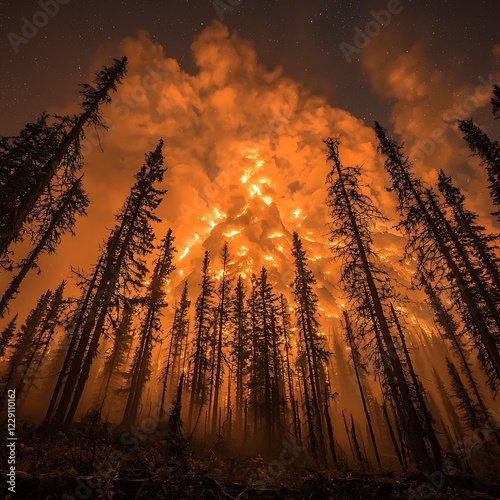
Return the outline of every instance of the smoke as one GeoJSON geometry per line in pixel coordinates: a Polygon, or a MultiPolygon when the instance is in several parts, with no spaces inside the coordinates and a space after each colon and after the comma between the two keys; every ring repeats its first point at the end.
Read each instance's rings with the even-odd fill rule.
{"type": "MultiPolygon", "coordinates": [[[[291,233],[296,230],[304,241],[312,267],[320,282],[320,293],[326,309],[332,309],[336,300],[344,301],[337,289],[336,267],[332,264],[328,241],[325,178],[329,169],[325,161],[324,137],[341,135],[341,157],[344,164],[362,164],[369,193],[382,212],[393,219],[374,240],[380,254],[395,267],[398,277],[409,278],[409,270],[398,260],[402,253],[403,240],[391,226],[396,220],[394,196],[386,191],[389,179],[383,168],[383,160],[376,152],[376,141],[371,125],[311,94],[303,85],[284,75],[282,68],[264,68],[251,44],[216,20],[194,40],[191,47],[196,69],[191,75],[176,60],[168,57],[168,49],[155,42],[144,32],[104,47],[96,54],[90,66],[93,70],[110,62],[111,58],[126,54],[129,60],[128,73],[110,105],[102,109],[109,128],[108,132],[89,131],[83,148],[86,154],[85,184],[92,201],[88,218],[78,221],[76,238],[65,238],[56,257],[45,256],[40,263],[48,279],[27,281],[32,300],[48,286],[54,287],[76,265],[85,269],[95,261],[98,247],[114,224],[113,214],[120,208],[146,152],[154,149],[160,137],[165,139],[165,164],[168,168],[163,187],[169,190],[159,211],[162,222],[157,229],[159,238],[171,227],[176,238],[178,272],[174,275],[171,292],[186,278],[195,285],[204,249],[210,250],[216,267],[218,250],[227,239],[235,263],[233,271],[248,276],[264,265],[269,268],[274,280],[284,286],[292,282],[291,233]]],[[[451,165],[461,153],[461,161],[468,156],[463,145],[457,147],[448,125],[431,109],[448,109],[472,90],[459,88],[456,96],[451,96],[445,76],[427,60],[424,46],[416,44],[405,54],[393,60],[381,57],[387,43],[391,43],[389,35],[375,39],[361,56],[375,90],[394,103],[392,122],[395,132],[406,140],[410,156],[419,153],[418,144],[441,126],[450,142],[436,142],[436,152],[428,156],[419,171],[428,180],[434,180],[437,167],[451,165]]],[[[76,102],[55,112],[79,112],[76,102]]],[[[465,170],[472,180],[477,177],[473,168],[465,170]]]]}
{"type": "MultiPolygon", "coordinates": [[[[249,43],[220,23],[215,21],[195,39],[191,47],[197,71],[190,75],[144,32],[102,49],[92,63],[93,69],[109,62],[111,57],[123,53],[129,57],[128,73],[110,105],[102,110],[111,130],[98,136],[92,131],[84,144],[87,162],[85,182],[93,203],[88,218],[78,223],[78,237],[64,243],[60,266],[78,263],[85,268],[94,260],[94,252],[113,224],[113,214],[119,208],[133,181],[132,177],[142,162],[144,153],[154,148],[161,136],[165,140],[165,164],[168,168],[164,185],[168,192],[158,213],[164,222],[158,227],[159,236],[172,226],[178,250],[178,270],[174,285],[198,269],[204,250],[209,249],[215,259],[225,239],[237,263],[234,270],[248,276],[264,265],[274,270],[276,281],[291,283],[290,245],[292,232],[297,231],[302,237],[319,273],[331,272],[328,246],[325,178],[329,169],[322,140],[330,135],[342,135],[342,159],[347,164],[363,163],[372,194],[382,209],[392,207],[393,202],[384,189],[387,179],[383,171],[381,158],[377,157],[374,133],[370,127],[344,110],[332,107],[322,98],[312,95],[300,84],[284,75],[281,68],[268,69],[259,63],[256,52],[249,43]]],[[[324,285],[333,291],[335,279],[324,285]]],[[[331,294],[325,292],[332,303],[331,294]]]]}
{"type": "Polygon", "coordinates": [[[439,168],[444,169],[460,187],[470,194],[469,199],[470,207],[486,217],[484,223],[490,228],[493,221],[489,217],[491,206],[489,198],[473,196],[479,192],[487,192],[486,174],[475,159],[470,159],[468,149],[457,126],[457,120],[475,119],[489,134],[493,124],[490,105],[493,83],[500,83],[500,51],[497,43],[492,50],[492,68],[485,68],[482,74],[468,73],[464,84],[464,77],[452,54],[446,66],[438,62],[428,41],[419,40],[415,42],[410,40],[415,34],[394,30],[378,38],[361,54],[361,61],[373,88],[385,101],[393,103],[390,118],[393,130],[405,144],[405,152],[415,163],[415,169],[422,178],[433,185],[436,181],[439,168]],[[399,56],[393,56],[395,46],[400,47],[399,56]]]}

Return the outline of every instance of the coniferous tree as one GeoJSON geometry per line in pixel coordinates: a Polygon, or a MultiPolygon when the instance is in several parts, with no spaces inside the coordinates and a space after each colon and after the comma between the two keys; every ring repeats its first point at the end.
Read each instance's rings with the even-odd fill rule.
{"type": "Polygon", "coordinates": [[[153,249],[154,234],[150,222],[160,222],[154,213],[166,191],[155,188],[155,184],[162,182],[164,173],[162,149],[164,140],[160,140],[156,150],[146,155],[145,163],[136,175],[136,181],[123,207],[117,217],[117,224],[111,233],[103,253],[103,267],[98,280],[95,293],[88,305],[88,310],[79,335],[79,341],[72,358],[70,367],[55,415],[55,425],[64,422],[64,427],[68,428],[73,419],[87,382],[91,367],[97,352],[103,330],[113,301],[118,290],[129,294],[142,286],[147,269],[144,259],[153,249]]]}
{"type": "Polygon", "coordinates": [[[211,273],[209,252],[205,251],[202,267],[202,281],[200,285],[201,291],[196,302],[195,310],[195,327],[193,343],[190,402],[188,420],[188,426],[193,430],[193,417],[195,410],[198,411],[198,420],[204,406],[207,401],[207,384],[206,382],[207,374],[210,368],[209,364],[208,350],[211,341],[210,332],[213,324],[214,316],[213,312],[214,292],[214,281],[211,273]]]}
{"type": "Polygon", "coordinates": [[[173,245],[174,238],[170,228],[160,246],[160,254],[156,260],[153,273],[146,291],[146,298],[142,301],[145,310],[140,329],[139,343],[130,374],[130,384],[122,425],[128,427],[135,423],[143,391],[150,374],[150,367],[153,344],[159,333],[161,328],[160,320],[162,316],[162,311],[167,305],[165,299],[165,285],[175,267],[172,262],[176,251],[173,245]]]}
{"type": "Polygon", "coordinates": [[[215,435],[218,427],[219,403],[219,395],[222,383],[223,367],[223,357],[224,337],[226,326],[229,323],[230,313],[232,281],[229,274],[230,258],[227,241],[223,247],[221,253],[221,260],[222,266],[219,284],[217,291],[219,302],[217,306],[217,323],[215,343],[214,358],[215,363],[214,368],[214,377],[213,381],[214,389],[212,407],[212,434],[215,435]]]}
{"type": "Polygon", "coordinates": [[[236,382],[235,395],[235,420],[237,427],[237,431],[242,432],[243,428],[242,424],[244,415],[245,391],[248,369],[248,360],[250,356],[250,348],[251,344],[250,331],[248,323],[248,311],[245,304],[246,294],[245,284],[241,275],[239,275],[235,288],[230,309],[231,341],[231,357],[233,362],[236,382]]]}
{"type": "Polygon", "coordinates": [[[178,386],[180,377],[183,372],[183,366],[184,346],[188,338],[190,325],[189,312],[191,303],[188,298],[188,284],[186,280],[179,303],[175,305],[173,322],[170,331],[169,347],[167,352],[166,361],[161,378],[162,382],[162,392],[160,404],[160,420],[163,419],[165,412],[165,401],[169,387],[171,392],[173,388],[178,386]]]}
{"type": "Polygon", "coordinates": [[[59,396],[75,353],[76,348],[80,339],[79,335],[80,329],[86,318],[88,312],[95,315],[95,311],[89,311],[89,309],[102,268],[104,260],[102,255],[96,265],[92,276],[86,285],[83,292],[81,299],[77,301],[77,307],[73,312],[66,327],[65,336],[62,346],[65,350],[65,354],[63,358],[61,366],[56,366],[59,370],[57,374],[58,375],[44,420],[41,428],[46,429],[53,416],[54,411],[58,402],[59,396]]]}
{"type": "Polygon", "coordinates": [[[348,313],[345,309],[343,313],[346,331],[346,339],[351,351],[351,357],[353,364],[357,383],[360,393],[364,412],[368,427],[370,439],[372,444],[378,468],[381,469],[381,463],[378,448],[376,441],[372,420],[360,374],[360,370],[366,370],[366,368],[362,362],[359,350],[356,344],[351,324],[349,318],[348,313]]]}
{"type": "Polygon", "coordinates": [[[316,280],[312,272],[307,265],[306,253],[298,234],[294,232],[293,239],[292,254],[294,258],[295,270],[295,278],[292,286],[297,308],[297,325],[299,332],[299,337],[304,345],[304,353],[306,357],[307,377],[303,384],[310,383],[310,395],[314,421],[314,426],[318,435],[319,452],[322,460],[326,460],[325,440],[325,420],[326,416],[323,412],[321,401],[324,390],[326,378],[325,366],[328,359],[328,354],[325,348],[325,338],[319,334],[318,307],[318,299],[313,289],[316,280]]]}
{"type": "MultiPolygon", "coordinates": [[[[482,166],[486,169],[489,184],[488,186],[493,205],[500,209],[500,147],[497,141],[493,141],[471,120],[459,120],[459,127],[468,145],[472,155],[479,158],[482,166]]],[[[498,210],[492,213],[500,222],[500,211],[498,210]]]]}
{"type": "Polygon", "coordinates": [[[7,350],[10,345],[10,343],[16,332],[16,326],[18,317],[17,313],[9,322],[4,329],[0,334],[0,358],[4,356],[7,350]]]}
{"type": "Polygon", "coordinates": [[[64,280],[53,293],[47,306],[47,310],[44,318],[39,330],[36,340],[30,348],[25,358],[22,362],[22,367],[24,375],[22,380],[17,387],[17,396],[19,397],[23,391],[28,392],[33,385],[41,366],[52,343],[54,336],[56,327],[61,325],[62,313],[67,304],[63,297],[66,282],[64,280]]]}
{"type": "Polygon", "coordinates": [[[300,431],[300,427],[299,416],[297,410],[297,403],[295,395],[294,380],[294,372],[290,360],[292,348],[291,337],[291,323],[289,311],[289,305],[287,300],[283,294],[281,294],[279,300],[279,313],[283,335],[284,355],[285,366],[287,385],[291,416],[295,438],[299,441],[300,431]]]}
{"type": "Polygon", "coordinates": [[[493,87],[493,97],[491,98],[492,110],[493,114],[495,118],[496,119],[500,118],[500,88],[496,83],[493,87]]]}
{"type": "Polygon", "coordinates": [[[18,138],[13,140],[3,139],[0,143],[0,157],[5,157],[8,167],[0,179],[2,190],[5,188],[8,195],[5,199],[6,210],[1,210],[0,229],[0,258],[4,259],[12,243],[21,238],[24,226],[28,223],[34,209],[62,167],[73,173],[81,167],[82,160],[80,143],[84,136],[84,126],[92,126],[106,128],[100,113],[100,106],[111,102],[110,93],[116,90],[126,71],[127,60],[125,56],[120,60],[115,60],[113,66],[104,68],[95,75],[94,85],[82,84],[82,105],[83,111],[79,116],[63,117],[59,122],[52,125],[47,124],[48,115],[43,115],[36,124],[27,126],[18,138]],[[35,162],[25,161],[25,154],[33,155],[35,162]]]}
{"type": "Polygon", "coordinates": [[[253,324],[251,367],[253,374],[249,384],[252,407],[257,428],[263,441],[269,449],[273,449],[280,443],[283,435],[283,421],[281,411],[281,406],[283,390],[283,379],[280,360],[278,354],[280,341],[278,337],[277,322],[277,297],[269,280],[267,270],[263,267],[255,282],[250,299],[254,325],[253,324]]]}
{"type": "Polygon", "coordinates": [[[350,305],[364,337],[370,334],[376,346],[375,353],[390,391],[391,396],[404,430],[404,434],[415,462],[418,466],[427,469],[432,467],[425,440],[426,434],[414,403],[412,391],[391,332],[389,302],[397,299],[387,274],[381,271],[379,259],[372,249],[371,231],[375,223],[383,218],[368,197],[362,193],[359,181],[360,173],[359,167],[344,167],[340,161],[338,149],[339,140],[330,138],[325,141],[328,148],[327,159],[333,162],[333,167],[327,178],[328,192],[327,204],[332,222],[330,226],[330,240],[337,243],[332,249],[337,258],[342,258],[341,277],[341,284],[348,295],[350,305]]]}
{"type": "Polygon", "coordinates": [[[436,321],[439,326],[439,332],[442,338],[449,341],[452,349],[456,354],[460,361],[460,366],[463,373],[465,373],[470,388],[475,395],[480,406],[486,411],[486,408],[479,390],[478,385],[472,372],[472,368],[468,360],[467,349],[459,335],[457,323],[450,312],[446,309],[440,297],[433,288],[424,274],[421,274],[421,283],[423,288],[429,298],[429,303],[435,315],[436,321]]]}
{"type": "Polygon", "coordinates": [[[462,245],[474,259],[474,263],[479,273],[487,275],[493,287],[500,292],[500,259],[496,256],[495,252],[498,248],[499,236],[495,234],[488,234],[483,226],[478,224],[478,214],[465,208],[465,202],[466,198],[459,188],[454,185],[450,176],[446,176],[442,169],[440,169],[438,187],[446,202],[446,206],[451,209],[452,221],[452,227],[455,231],[462,245]]]}
{"type": "Polygon", "coordinates": [[[20,270],[12,280],[0,300],[0,317],[3,316],[8,304],[16,294],[22,282],[30,270],[35,267],[38,259],[43,252],[51,253],[55,252],[57,246],[60,242],[63,234],[69,232],[74,235],[73,229],[76,221],[76,215],[85,215],[89,201],[82,187],[82,181],[79,177],[73,184],[70,189],[63,193],[55,203],[56,205],[55,210],[51,215],[47,224],[42,224],[37,233],[37,237],[36,244],[25,259],[19,264],[20,270]]]}
{"type": "Polygon", "coordinates": [[[452,424],[455,435],[456,438],[460,438],[463,434],[463,429],[462,424],[453,404],[452,405],[451,399],[447,392],[444,383],[434,366],[433,371],[434,377],[436,384],[444,410],[451,424],[452,424]]]}
{"type": "Polygon", "coordinates": [[[406,253],[414,252],[418,255],[417,270],[418,276],[422,272],[432,273],[435,280],[445,276],[452,286],[452,292],[467,311],[477,331],[477,342],[482,345],[490,368],[490,383],[494,386],[499,383],[500,371],[500,354],[495,340],[500,330],[500,316],[493,297],[475,268],[431,190],[426,188],[411,170],[411,163],[404,155],[401,147],[387,137],[383,128],[376,122],[376,132],[380,142],[379,149],[386,157],[385,166],[391,176],[392,184],[390,190],[395,192],[399,200],[398,211],[403,218],[398,226],[409,236],[406,253]]]}
{"type": "Polygon", "coordinates": [[[36,306],[30,311],[23,325],[21,326],[19,334],[13,347],[13,351],[9,359],[6,373],[3,378],[3,387],[2,398],[4,398],[8,389],[16,388],[19,383],[22,382],[25,371],[23,368],[23,362],[29,354],[31,347],[39,334],[45,317],[46,317],[49,304],[53,294],[52,290],[49,290],[41,295],[37,302],[36,306]]]}
{"type": "Polygon", "coordinates": [[[451,360],[447,357],[446,362],[447,367],[451,380],[452,392],[454,397],[458,402],[457,407],[460,411],[468,429],[473,430],[480,428],[483,422],[481,418],[480,410],[475,402],[470,397],[468,392],[463,383],[455,366],[451,360]]]}
{"type": "Polygon", "coordinates": [[[122,311],[120,312],[118,325],[113,325],[114,335],[113,345],[109,352],[105,357],[102,371],[100,377],[102,380],[98,401],[103,405],[105,399],[112,400],[112,394],[110,397],[110,388],[114,388],[112,383],[117,377],[117,375],[124,375],[123,370],[125,367],[127,355],[131,348],[134,337],[133,319],[134,309],[136,305],[133,301],[124,301],[122,311]]]}

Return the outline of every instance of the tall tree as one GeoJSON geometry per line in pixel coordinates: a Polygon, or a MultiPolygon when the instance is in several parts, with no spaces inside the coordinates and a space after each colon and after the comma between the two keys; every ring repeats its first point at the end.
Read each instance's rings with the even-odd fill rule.
{"type": "Polygon", "coordinates": [[[203,406],[207,401],[207,389],[206,378],[209,367],[208,349],[211,341],[210,332],[213,323],[214,281],[210,267],[210,259],[209,252],[205,251],[202,267],[202,281],[200,285],[201,290],[196,302],[195,310],[195,329],[193,341],[192,367],[191,380],[191,389],[188,422],[188,427],[193,428],[193,417],[195,410],[198,411],[198,419],[201,414],[203,406]]]}
{"type": "MultiPolygon", "coordinates": [[[[497,141],[493,141],[471,120],[459,120],[459,127],[471,151],[472,155],[479,158],[482,166],[486,169],[489,184],[488,186],[493,205],[498,208],[500,207],[500,147],[497,141]]],[[[500,222],[500,211],[498,210],[492,213],[500,222]]]]}
{"type": "Polygon", "coordinates": [[[122,425],[127,428],[135,423],[143,391],[150,374],[150,366],[153,344],[161,329],[162,310],[167,306],[165,290],[166,283],[175,268],[173,261],[175,250],[173,245],[174,239],[170,228],[160,246],[160,253],[155,263],[153,273],[146,291],[146,296],[142,304],[145,310],[141,323],[139,344],[130,375],[130,385],[122,425]]]}
{"type": "Polygon", "coordinates": [[[217,307],[217,318],[218,322],[216,331],[215,353],[214,392],[212,406],[212,434],[215,435],[218,427],[219,403],[219,395],[222,384],[223,366],[223,357],[224,337],[227,325],[229,321],[230,315],[232,280],[230,276],[230,256],[227,242],[225,242],[221,252],[221,271],[217,293],[219,300],[217,307]]]}
{"type": "Polygon", "coordinates": [[[113,325],[114,334],[113,345],[106,357],[105,356],[102,372],[100,375],[102,382],[100,389],[98,401],[100,406],[104,405],[104,400],[109,397],[110,389],[114,387],[112,383],[116,379],[118,375],[122,375],[126,364],[126,360],[134,339],[133,317],[136,304],[132,301],[127,300],[123,302],[123,307],[119,314],[119,321],[113,325]]]}
{"type": "Polygon", "coordinates": [[[40,332],[44,319],[47,314],[48,308],[53,292],[49,290],[40,296],[35,307],[29,313],[23,325],[21,326],[19,334],[13,347],[13,351],[9,359],[6,373],[3,378],[2,383],[3,383],[2,398],[6,396],[7,390],[17,386],[22,381],[25,374],[25,370],[23,370],[23,362],[29,354],[31,348],[35,339],[40,332]]]}
{"type": "Polygon", "coordinates": [[[445,275],[457,295],[467,309],[477,329],[479,340],[482,344],[491,367],[491,384],[498,384],[500,375],[500,355],[495,338],[500,330],[500,316],[494,300],[457,237],[432,191],[424,186],[422,182],[413,173],[410,161],[402,152],[402,147],[387,137],[384,129],[377,122],[375,128],[380,143],[379,150],[386,156],[385,167],[391,176],[392,184],[390,190],[396,193],[399,203],[397,209],[402,218],[398,226],[410,238],[406,247],[406,253],[414,252],[418,257],[417,274],[423,270],[438,277],[445,275]]]}
{"type": "Polygon", "coordinates": [[[237,431],[243,431],[244,402],[245,402],[245,388],[248,370],[248,361],[250,354],[251,339],[248,321],[248,311],[245,303],[246,295],[245,285],[242,276],[239,275],[234,292],[230,312],[231,338],[230,346],[231,348],[230,354],[233,362],[236,382],[235,397],[235,421],[237,426],[237,431]]]}
{"type": "Polygon", "coordinates": [[[25,259],[19,264],[20,270],[12,280],[0,300],[0,317],[3,317],[5,310],[10,302],[17,292],[22,282],[28,273],[32,268],[36,267],[38,259],[43,252],[54,253],[64,233],[69,232],[74,235],[73,229],[75,224],[77,215],[85,215],[89,202],[88,198],[83,190],[81,177],[74,181],[73,185],[68,190],[62,194],[56,202],[56,208],[50,216],[46,224],[42,224],[37,233],[36,245],[31,250],[25,259]]]}
{"type": "Polygon", "coordinates": [[[471,398],[461,379],[454,363],[448,358],[446,360],[447,369],[451,379],[452,392],[454,397],[458,402],[457,407],[460,411],[468,429],[473,431],[480,428],[485,423],[482,419],[480,410],[475,402],[471,398]]]}
{"type": "Polygon", "coordinates": [[[191,302],[188,298],[188,283],[185,281],[180,301],[175,306],[173,322],[170,331],[169,345],[165,364],[161,378],[162,382],[162,390],[159,413],[161,422],[165,414],[165,401],[169,387],[172,393],[172,389],[178,386],[180,377],[183,372],[183,364],[184,348],[189,336],[190,322],[189,311],[191,302]]]}
{"type": "Polygon", "coordinates": [[[496,290],[500,292],[500,259],[495,255],[498,248],[499,238],[498,234],[488,234],[484,226],[478,224],[478,214],[466,208],[465,205],[466,197],[459,188],[454,185],[450,176],[446,176],[442,169],[440,169],[438,187],[445,200],[447,206],[451,211],[452,221],[451,219],[452,227],[455,231],[462,245],[474,259],[474,263],[480,274],[486,274],[491,283],[496,290]]]}
{"type": "Polygon", "coordinates": [[[319,334],[318,307],[318,297],[312,288],[317,282],[312,272],[308,267],[306,254],[301,240],[295,231],[293,235],[292,252],[295,268],[295,276],[292,288],[297,307],[297,326],[299,330],[299,337],[304,345],[304,353],[306,357],[307,375],[304,385],[310,383],[310,395],[315,428],[318,435],[318,448],[323,460],[326,460],[325,443],[325,415],[322,410],[321,399],[325,389],[326,376],[325,369],[328,357],[325,345],[325,338],[319,334]]]}
{"type": "Polygon", "coordinates": [[[64,427],[68,428],[72,422],[89,376],[91,366],[96,355],[102,333],[113,301],[118,289],[126,294],[141,288],[147,269],[144,258],[154,249],[154,233],[150,223],[160,221],[153,213],[159,205],[166,191],[157,189],[155,185],[163,180],[164,173],[162,149],[164,140],[160,140],[156,149],[146,155],[146,161],[135,177],[136,181],[123,207],[117,217],[117,223],[111,234],[103,251],[103,267],[95,293],[88,307],[88,313],[81,329],[79,340],[72,359],[70,368],[55,416],[55,425],[64,421],[64,427]]]}
{"type": "Polygon", "coordinates": [[[46,123],[39,122],[39,129],[35,131],[36,143],[39,147],[46,148],[46,143],[40,139],[40,135],[47,135],[52,139],[56,131],[58,139],[48,151],[44,151],[45,155],[39,155],[39,164],[35,166],[26,166],[22,158],[22,153],[28,148],[21,137],[18,141],[4,141],[0,146],[7,148],[2,151],[10,160],[16,154],[19,164],[11,166],[11,175],[4,181],[11,194],[9,211],[3,212],[0,227],[0,257],[4,257],[8,251],[11,244],[21,237],[23,228],[40,198],[63,166],[69,170],[78,170],[81,165],[81,150],[80,143],[84,136],[84,127],[88,125],[105,128],[100,112],[100,106],[111,102],[110,93],[116,90],[126,71],[127,60],[125,56],[120,60],[114,60],[114,66],[106,67],[96,73],[93,86],[89,84],[82,84],[82,104],[83,112],[78,116],[63,118],[60,123],[47,127],[46,123]],[[22,170],[34,168],[35,172],[22,178],[30,177],[31,183],[22,185],[15,179],[20,162],[22,170]],[[15,180],[16,186],[12,188],[9,187],[15,180]]]}
{"type": "Polygon", "coordinates": [[[467,348],[459,335],[457,323],[450,312],[445,307],[440,297],[430,283],[426,276],[422,273],[421,278],[421,284],[429,299],[429,303],[434,313],[436,321],[439,327],[439,332],[442,338],[450,342],[451,348],[456,354],[460,361],[460,367],[462,372],[466,374],[467,379],[470,389],[475,395],[482,408],[486,409],[476,381],[473,375],[471,366],[468,360],[467,348]]]}
{"type": "Polygon", "coordinates": [[[67,304],[63,297],[66,281],[63,281],[53,293],[48,304],[46,313],[36,338],[30,347],[25,357],[18,368],[23,370],[23,379],[18,383],[16,394],[18,398],[23,391],[27,394],[35,382],[41,366],[52,343],[54,336],[56,327],[61,326],[62,313],[67,304]]]}
{"type": "Polygon", "coordinates": [[[250,370],[251,374],[248,386],[250,394],[250,406],[254,419],[254,436],[266,451],[275,450],[281,441],[284,431],[283,408],[284,380],[280,355],[281,344],[277,322],[277,297],[268,276],[267,271],[263,266],[259,276],[252,280],[252,288],[249,299],[252,347],[250,359],[250,370]]]}
{"type": "Polygon", "coordinates": [[[377,444],[373,428],[373,424],[361,378],[360,373],[360,369],[367,369],[362,362],[359,350],[356,344],[351,324],[349,319],[348,312],[344,310],[343,312],[346,331],[346,339],[351,351],[351,357],[353,364],[357,383],[360,393],[364,412],[367,423],[370,438],[373,448],[378,468],[381,469],[381,463],[377,444]]]}
{"type": "Polygon", "coordinates": [[[382,217],[369,198],[362,192],[359,180],[360,174],[360,167],[344,167],[339,159],[339,139],[328,138],[325,142],[328,148],[327,159],[333,163],[332,169],[327,178],[328,193],[327,204],[331,220],[330,227],[330,240],[337,243],[332,249],[336,257],[342,259],[341,276],[341,284],[348,295],[351,307],[364,335],[371,334],[376,346],[376,352],[400,419],[404,426],[404,433],[414,460],[419,467],[426,469],[432,469],[432,462],[428,454],[425,440],[426,434],[414,403],[413,394],[391,332],[389,302],[396,299],[388,275],[381,271],[379,259],[373,250],[371,232],[374,224],[382,217]]]}
{"type": "Polygon", "coordinates": [[[98,261],[94,269],[92,277],[88,281],[83,288],[82,296],[77,302],[77,307],[71,316],[67,326],[65,334],[68,340],[65,339],[62,348],[66,347],[62,363],[59,370],[57,379],[55,384],[44,420],[42,424],[42,429],[46,430],[49,423],[53,417],[53,414],[66,378],[79,341],[79,333],[88,313],[95,314],[95,311],[89,311],[89,307],[94,296],[95,289],[103,266],[103,256],[101,256],[98,261]]]}

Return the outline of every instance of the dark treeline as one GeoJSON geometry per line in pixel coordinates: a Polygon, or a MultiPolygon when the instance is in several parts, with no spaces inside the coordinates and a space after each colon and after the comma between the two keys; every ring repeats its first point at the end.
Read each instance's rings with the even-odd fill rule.
{"type": "MultiPolygon", "coordinates": [[[[264,266],[248,278],[236,273],[229,243],[221,243],[220,255],[203,254],[199,284],[181,280],[172,304],[167,304],[167,289],[177,271],[175,233],[171,228],[158,239],[152,227],[161,221],[155,213],[168,192],[162,188],[165,171],[162,139],[146,157],[106,239],[98,250],[95,264],[88,272],[74,271],[81,295],[65,298],[66,282],[42,295],[21,325],[15,314],[0,334],[0,355],[3,361],[1,394],[15,388],[20,412],[35,398],[44,413],[35,419],[40,434],[48,437],[72,430],[88,410],[124,431],[146,418],[153,419],[171,454],[181,454],[186,446],[218,446],[231,452],[241,449],[272,456],[280,453],[284,442],[296,442],[317,466],[337,468],[346,464],[367,470],[393,467],[431,471],[447,466],[466,468],[460,445],[466,435],[478,437],[490,446],[498,438],[498,414],[491,405],[500,383],[500,312],[499,237],[484,228],[448,172],[440,171],[437,186],[430,186],[417,176],[403,148],[376,122],[375,131],[398,214],[397,228],[405,238],[405,258],[414,261],[413,291],[401,287],[389,266],[376,253],[372,238],[378,221],[388,221],[368,196],[361,167],[342,164],[339,137],[326,138],[326,157],[330,170],[326,178],[326,200],[331,253],[341,266],[335,280],[347,301],[334,336],[322,331],[317,283],[300,235],[293,232],[289,257],[293,270],[286,290],[278,290],[264,266]],[[434,316],[433,332],[417,331],[407,317],[407,307],[424,295],[434,316]],[[343,409],[336,404],[339,398],[351,405],[343,409]],[[432,356],[432,344],[445,355],[432,356]]],[[[2,272],[13,275],[0,300],[0,316],[6,314],[30,270],[36,268],[40,254],[56,252],[64,233],[73,233],[78,216],[84,216],[89,202],[83,187],[81,143],[87,126],[105,127],[100,108],[109,103],[126,71],[126,57],[96,74],[94,85],[83,85],[82,114],[73,116],[41,116],[14,137],[0,137],[0,253],[2,272]],[[20,247],[27,253],[19,260],[20,247]]],[[[471,121],[458,122],[472,155],[479,158],[487,176],[493,215],[500,221],[500,146],[471,121]]],[[[492,102],[494,116],[498,119],[500,90],[495,86],[492,102]]]]}

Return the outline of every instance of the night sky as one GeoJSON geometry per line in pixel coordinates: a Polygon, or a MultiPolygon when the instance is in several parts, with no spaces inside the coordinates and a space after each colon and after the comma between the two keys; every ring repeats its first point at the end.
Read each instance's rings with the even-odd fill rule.
{"type": "MultiPolygon", "coordinates": [[[[287,263],[287,250],[272,240],[272,233],[297,230],[310,241],[310,250],[326,264],[317,271],[326,273],[329,253],[326,234],[324,137],[341,133],[344,162],[362,164],[373,198],[390,221],[389,229],[396,225],[395,200],[385,191],[388,182],[372,129],[374,120],[380,121],[396,139],[406,142],[406,151],[416,163],[416,172],[432,185],[442,167],[468,195],[470,207],[479,212],[486,227],[496,229],[487,192],[486,174],[472,158],[456,126],[456,118],[474,118],[494,139],[500,137],[500,120],[494,121],[489,104],[492,83],[500,83],[499,5],[497,0],[428,2],[380,0],[358,2],[313,0],[306,2],[231,0],[233,6],[220,20],[213,1],[108,2],[69,0],[25,44],[19,40],[26,22],[45,21],[38,2],[2,2],[1,32],[0,135],[15,135],[44,109],[51,113],[78,113],[78,84],[91,81],[95,71],[125,54],[129,59],[128,73],[113,99],[119,107],[103,106],[103,116],[113,124],[113,131],[86,147],[85,185],[92,203],[87,217],[77,221],[76,237],[66,236],[56,254],[40,258],[41,275],[32,274],[24,283],[12,312],[29,308],[39,294],[68,277],[72,266],[89,269],[114,222],[113,215],[120,209],[146,152],[154,148],[161,135],[165,140],[168,193],[158,215],[164,220],[157,234],[172,226],[184,273],[177,282],[199,267],[205,248],[217,254],[225,238],[257,268],[272,262],[280,272],[287,263]],[[143,96],[136,92],[149,68],[160,68],[165,72],[159,87],[143,96]],[[354,35],[368,26],[377,31],[358,51],[354,35]],[[243,228],[241,215],[248,205],[258,221],[243,228]],[[374,14],[391,9],[395,12],[382,27],[374,21],[374,14]],[[133,96],[122,117],[118,110],[128,96],[133,96]],[[347,45],[356,50],[349,62],[345,56],[347,45]],[[432,141],[436,130],[444,140],[432,141]]],[[[381,239],[381,251],[394,253],[394,263],[402,256],[403,239],[392,230],[381,239]]],[[[6,286],[9,276],[2,276],[0,285],[6,286]]]]}
{"type": "MultiPolygon", "coordinates": [[[[8,1],[1,4],[0,31],[1,35],[0,132],[4,134],[14,133],[37,113],[54,105],[64,104],[75,95],[76,85],[86,79],[91,69],[88,62],[98,49],[111,41],[134,35],[139,30],[145,30],[153,40],[164,46],[166,55],[176,58],[184,69],[190,72],[195,71],[189,47],[194,37],[218,16],[212,1],[122,1],[72,0],[60,6],[59,11],[27,44],[21,44],[16,55],[8,38],[9,33],[21,34],[23,16],[31,20],[40,8],[35,0],[21,2],[8,1]]],[[[304,83],[312,92],[327,97],[329,103],[370,121],[377,118],[385,122],[392,103],[373,90],[369,76],[356,55],[348,65],[339,47],[342,42],[353,44],[356,26],[363,29],[372,18],[370,12],[387,9],[386,0],[360,1],[258,1],[242,0],[233,10],[224,12],[224,23],[254,44],[260,61],[271,68],[281,64],[286,74],[304,83]]],[[[480,75],[488,76],[498,62],[492,55],[492,48],[498,41],[498,18],[500,7],[496,0],[459,0],[419,1],[401,0],[402,13],[395,15],[377,38],[386,38],[385,58],[397,59],[419,44],[429,66],[438,68],[447,75],[446,85],[451,89],[468,84],[474,84],[480,75]]],[[[362,51],[370,52],[372,43],[362,51]]]]}

